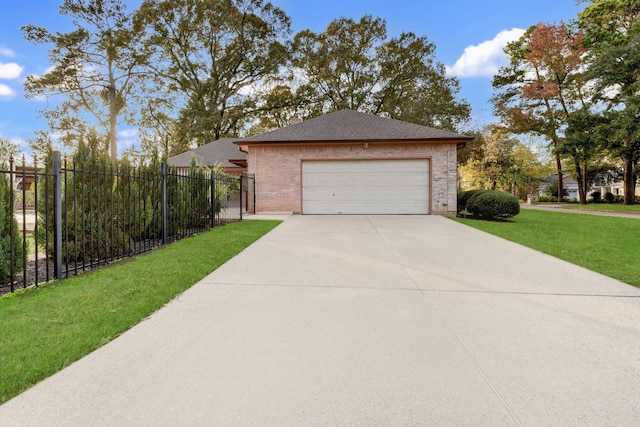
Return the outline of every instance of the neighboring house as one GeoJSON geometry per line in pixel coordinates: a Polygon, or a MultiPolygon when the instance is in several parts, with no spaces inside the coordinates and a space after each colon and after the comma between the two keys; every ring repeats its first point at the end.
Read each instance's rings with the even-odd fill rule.
{"type": "Polygon", "coordinates": [[[212,168],[217,165],[226,173],[230,175],[238,176],[247,170],[247,154],[239,149],[234,143],[239,138],[223,138],[204,145],[197,148],[169,158],[167,162],[170,166],[176,166],[179,174],[188,172],[194,157],[196,166],[201,167],[212,168]]]}
{"type": "MultiPolygon", "coordinates": [[[[579,202],[580,200],[578,185],[577,181],[567,174],[563,174],[563,179],[564,199],[568,201],[569,200],[574,199],[579,202]]],[[[539,189],[539,195],[548,195],[547,188],[554,182],[558,180],[558,174],[553,174],[543,179],[540,184],[539,189]]],[[[587,198],[589,198],[594,191],[598,191],[600,187],[590,186],[587,193],[587,198]]]]}
{"type": "Polygon", "coordinates": [[[13,182],[14,190],[19,191],[23,190],[28,191],[36,180],[36,175],[38,171],[38,167],[30,166],[15,165],[14,168],[13,178],[13,182]]]}
{"type": "MultiPolygon", "coordinates": [[[[609,192],[615,195],[624,196],[624,181],[615,181],[610,184],[603,184],[596,189],[601,192],[602,196],[609,192]]],[[[640,197],[640,186],[636,184],[635,196],[640,197]]]]}
{"type": "Polygon", "coordinates": [[[457,147],[473,138],[454,133],[350,110],[343,110],[235,142],[248,154],[248,171],[256,176],[256,211],[261,212],[286,212],[306,214],[433,214],[456,215],[457,147]]]}
{"type": "Polygon", "coordinates": [[[14,192],[14,209],[17,211],[21,211],[23,207],[23,203],[27,210],[30,210],[34,208],[34,201],[33,186],[37,179],[38,168],[33,166],[19,165],[14,165],[14,170],[10,177],[12,180],[14,192]]]}

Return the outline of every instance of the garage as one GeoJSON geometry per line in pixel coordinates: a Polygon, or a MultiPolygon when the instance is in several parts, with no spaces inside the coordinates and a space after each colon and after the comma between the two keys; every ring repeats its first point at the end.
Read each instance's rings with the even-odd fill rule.
{"type": "Polygon", "coordinates": [[[237,141],[239,148],[247,154],[249,173],[254,175],[256,184],[255,201],[256,213],[323,214],[373,214],[456,215],[457,185],[457,149],[473,138],[444,130],[351,110],[340,110],[322,116],[294,122],[290,125],[237,141]]]}
{"type": "Polygon", "coordinates": [[[401,160],[344,160],[318,161],[306,160],[302,162],[302,214],[429,214],[429,159],[403,159],[401,160]]]}

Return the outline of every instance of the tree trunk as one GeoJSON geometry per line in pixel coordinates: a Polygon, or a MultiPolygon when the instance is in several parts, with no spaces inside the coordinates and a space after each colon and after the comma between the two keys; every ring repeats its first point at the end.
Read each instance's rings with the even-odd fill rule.
{"type": "Polygon", "coordinates": [[[586,204],[586,194],[585,190],[586,176],[583,176],[581,166],[578,160],[574,158],[574,163],[576,171],[576,179],[578,187],[578,196],[580,204],[586,204]]]}
{"type": "Polygon", "coordinates": [[[560,156],[556,156],[556,161],[558,176],[558,197],[557,195],[558,202],[563,202],[564,200],[563,176],[562,167],[560,156]]]}
{"type": "Polygon", "coordinates": [[[633,205],[635,202],[635,183],[633,169],[634,164],[633,159],[633,155],[634,154],[630,153],[625,155],[623,162],[624,167],[623,171],[624,187],[624,205],[633,205]]]}
{"type": "Polygon", "coordinates": [[[583,167],[583,185],[585,197],[585,205],[587,202],[586,198],[588,197],[589,189],[588,180],[589,182],[588,171],[587,166],[585,161],[585,165],[583,167]]]}
{"type": "Polygon", "coordinates": [[[113,161],[117,160],[118,155],[117,152],[117,126],[118,112],[119,112],[117,104],[117,92],[116,83],[112,69],[112,61],[109,61],[109,120],[110,156],[113,161]]]}
{"type": "Polygon", "coordinates": [[[117,112],[111,110],[115,110],[115,106],[111,106],[110,108],[110,136],[109,134],[110,140],[110,155],[111,159],[115,161],[118,157],[117,150],[117,112]]]}

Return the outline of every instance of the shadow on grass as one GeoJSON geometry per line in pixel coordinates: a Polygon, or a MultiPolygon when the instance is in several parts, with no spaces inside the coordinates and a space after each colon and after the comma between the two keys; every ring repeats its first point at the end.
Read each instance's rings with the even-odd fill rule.
{"type": "Polygon", "coordinates": [[[457,215],[457,218],[467,219],[469,220],[489,222],[496,223],[514,223],[518,222],[513,218],[515,217],[503,218],[488,218],[476,217],[472,216],[474,215],[461,213],[457,215]]]}

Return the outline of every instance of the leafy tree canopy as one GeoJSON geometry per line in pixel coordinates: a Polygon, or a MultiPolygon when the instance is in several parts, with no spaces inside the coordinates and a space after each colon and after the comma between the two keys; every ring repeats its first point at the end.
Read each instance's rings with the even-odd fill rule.
{"type": "Polygon", "coordinates": [[[117,128],[119,121],[124,120],[132,124],[134,114],[129,102],[136,91],[137,78],[142,76],[139,66],[143,59],[135,45],[136,37],[131,28],[130,16],[121,0],[64,0],[59,13],[72,17],[75,29],[68,33],[55,33],[35,25],[25,25],[22,29],[25,38],[33,43],[50,45],[49,60],[54,67],[42,76],[28,76],[24,86],[29,97],[51,96],[62,95],[62,100],[54,109],[42,111],[51,129],[62,134],[62,142],[72,147],[91,125],[86,123],[89,115],[110,139],[110,156],[117,159],[117,128]]]}
{"type": "MultiPolygon", "coordinates": [[[[179,111],[170,129],[174,152],[179,152],[191,145],[201,145],[226,136],[236,135],[261,112],[259,88],[287,62],[288,54],[285,43],[290,30],[290,20],[282,10],[263,0],[223,0],[212,2],[196,0],[145,0],[136,14],[136,27],[145,29],[148,35],[144,41],[145,51],[149,56],[148,66],[171,111],[179,111]]],[[[163,112],[163,106],[156,105],[155,111],[163,112]]]]}
{"type": "Polygon", "coordinates": [[[469,104],[456,98],[459,88],[458,81],[452,77],[447,77],[443,65],[435,61],[435,46],[425,37],[406,32],[395,38],[388,39],[385,20],[367,15],[357,21],[347,18],[340,18],[331,22],[324,32],[320,33],[304,30],[295,35],[292,43],[293,67],[292,74],[302,82],[297,92],[305,95],[307,103],[317,105],[312,111],[318,114],[344,109],[351,109],[376,114],[383,114],[389,117],[429,126],[436,126],[452,130],[469,118],[469,104]]]}

